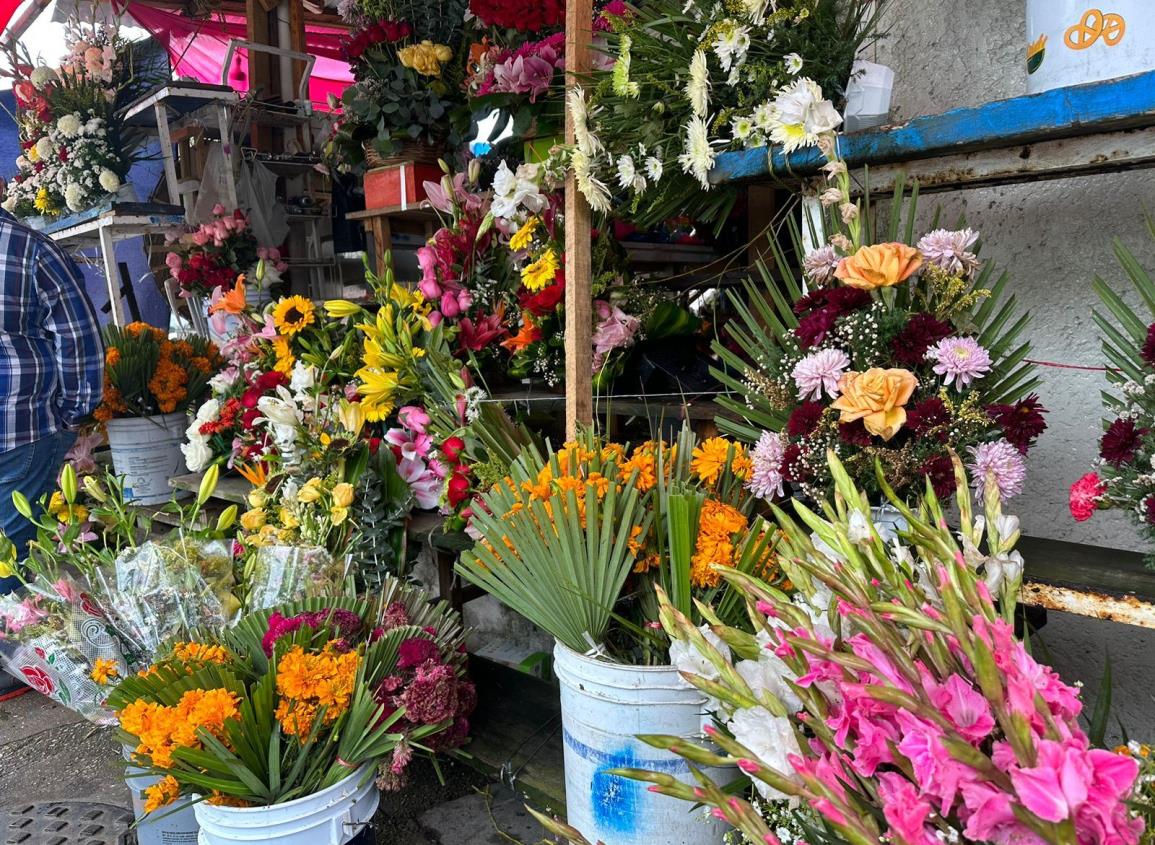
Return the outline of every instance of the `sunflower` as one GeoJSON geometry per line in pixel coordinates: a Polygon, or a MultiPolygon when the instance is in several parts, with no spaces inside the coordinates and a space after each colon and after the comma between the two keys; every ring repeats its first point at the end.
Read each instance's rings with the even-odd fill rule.
{"type": "Polygon", "coordinates": [[[311,301],[299,295],[295,295],[281,300],[276,306],[273,313],[274,324],[278,332],[284,336],[291,337],[315,322],[315,307],[311,301]]]}

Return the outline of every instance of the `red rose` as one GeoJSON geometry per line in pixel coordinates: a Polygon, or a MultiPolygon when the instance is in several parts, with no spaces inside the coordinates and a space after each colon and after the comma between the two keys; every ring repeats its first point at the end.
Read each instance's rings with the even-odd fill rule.
{"type": "Polygon", "coordinates": [[[459,437],[454,436],[447,439],[443,444],[441,448],[442,453],[448,462],[453,463],[457,463],[462,452],[465,447],[465,442],[459,437]]]}
{"type": "Polygon", "coordinates": [[[467,498],[470,490],[470,483],[467,477],[463,474],[455,472],[452,476],[448,484],[447,495],[447,500],[450,506],[454,508],[467,498]]]}
{"type": "Polygon", "coordinates": [[[263,373],[259,376],[256,382],[256,387],[263,392],[270,392],[280,386],[287,384],[289,380],[286,375],[276,370],[263,373]]]}
{"type": "Polygon", "coordinates": [[[49,674],[39,667],[29,666],[23,666],[21,671],[28,685],[43,695],[51,695],[55,690],[55,686],[49,674]]]}

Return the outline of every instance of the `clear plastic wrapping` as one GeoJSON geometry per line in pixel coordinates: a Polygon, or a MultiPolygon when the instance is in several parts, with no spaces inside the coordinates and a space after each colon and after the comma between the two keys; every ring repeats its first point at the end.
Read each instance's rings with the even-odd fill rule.
{"type": "Polygon", "coordinates": [[[271,545],[258,548],[253,555],[248,576],[249,591],[246,604],[249,611],[268,609],[279,604],[304,598],[344,595],[346,591],[350,565],[349,557],[335,558],[322,547],[281,546],[271,545]]]}

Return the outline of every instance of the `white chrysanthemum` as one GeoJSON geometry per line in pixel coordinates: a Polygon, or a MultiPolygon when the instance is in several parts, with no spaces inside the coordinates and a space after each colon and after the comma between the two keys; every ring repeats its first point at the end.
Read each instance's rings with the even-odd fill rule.
{"type": "Polygon", "coordinates": [[[784,56],[784,65],[787,73],[793,76],[797,76],[801,71],[803,67],[803,58],[797,53],[791,53],[784,56]]]}
{"type": "Polygon", "coordinates": [[[741,116],[734,119],[732,124],[733,136],[736,141],[745,142],[749,139],[754,132],[755,127],[752,118],[748,116],[741,116]]]}
{"type": "Polygon", "coordinates": [[[607,186],[593,175],[593,164],[591,158],[579,147],[573,150],[571,157],[571,163],[578,188],[589,203],[592,210],[600,212],[609,212],[612,208],[611,196],[607,186]]]}
{"type": "Polygon", "coordinates": [[[587,157],[592,157],[600,147],[600,141],[589,131],[588,124],[589,115],[584,90],[581,86],[575,86],[567,93],[567,106],[573,125],[575,144],[587,157]]]}
{"type": "Polygon", "coordinates": [[[55,148],[51,140],[46,137],[42,137],[35,143],[35,149],[38,157],[42,162],[52,157],[55,152],[55,148]]]}
{"type": "Polygon", "coordinates": [[[758,25],[764,24],[767,7],[776,6],[775,0],[739,0],[739,4],[744,14],[751,23],[758,25]]]}
{"type": "Polygon", "coordinates": [[[690,119],[685,128],[684,151],[678,158],[684,172],[695,177],[705,190],[711,188],[708,177],[714,163],[715,151],[709,137],[708,128],[705,119],[695,116],[690,119]]]}
{"type": "Polygon", "coordinates": [[[691,60],[689,71],[689,79],[684,93],[696,118],[705,118],[709,103],[709,75],[705,50],[698,49],[691,60]]]}
{"type": "Polygon", "coordinates": [[[69,184],[65,190],[64,195],[65,203],[71,211],[78,212],[84,209],[84,198],[82,188],[76,184],[69,184]]]}
{"type": "Polygon", "coordinates": [[[71,138],[75,137],[80,133],[82,126],[79,116],[75,114],[67,114],[60,117],[56,125],[57,130],[66,138],[71,138]]]}
{"type": "Polygon", "coordinates": [[[651,182],[659,182],[662,178],[664,171],[664,166],[660,157],[654,156],[648,156],[645,161],[645,167],[646,175],[651,182]]]}
{"type": "Polygon", "coordinates": [[[755,125],[761,132],[766,133],[770,132],[775,122],[776,114],[772,101],[766,101],[755,108],[752,114],[752,118],[755,125]]]}
{"type": "MultiPolygon", "coordinates": [[[[718,34],[713,43],[713,49],[724,71],[735,71],[744,64],[751,42],[748,28],[740,25],[730,19],[720,24],[718,34]]],[[[737,79],[732,79],[729,84],[734,84],[737,79]]]]}
{"type": "Polygon", "coordinates": [[[619,185],[623,188],[631,190],[637,194],[643,193],[648,185],[645,176],[638,172],[634,159],[629,154],[622,154],[617,161],[617,173],[619,185]]]}
{"type": "Polygon", "coordinates": [[[29,76],[29,80],[35,88],[41,89],[46,85],[57,80],[58,78],[56,73],[53,69],[46,66],[38,66],[32,70],[29,76]]]}
{"type": "Polygon", "coordinates": [[[119,178],[116,173],[108,169],[103,169],[99,176],[99,184],[104,190],[110,193],[115,193],[120,189],[121,183],[119,178]]]}
{"type": "Polygon", "coordinates": [[[832,131],[841,123],[841,118],[830,101],[824,99],[820,85],[808,78],[799,78],[781,90],[773,103],[774,115],[770,132],[772,140],[783,145],[787,153],[804,146],[811,146],[817,143],[819,135],[832,131]]]}

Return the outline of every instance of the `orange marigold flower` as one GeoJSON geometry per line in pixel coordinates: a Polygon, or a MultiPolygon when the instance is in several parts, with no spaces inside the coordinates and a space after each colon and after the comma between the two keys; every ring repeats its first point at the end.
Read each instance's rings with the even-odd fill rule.
{"type": "Polygon", "coordinates": [[[167,775],[157,783],[145,789],[146,802],[144,809],[145,813],[150,813],[160,808],[171,804],[179,798],[180,792],[180,783],[171,775],[167,775]]]}
{"type": "Polygon", "coordinates": [[[740,455],[745,458],[744,451],[741,445],[721,437],[714,437],[704,441],[692,452],[691,469],[705,484],[715,484],[731,460],[731,453],[736,463],[740,455]]]}
{"type": "Polygon", "coordinates": [[[119,677],[120,672],[118,663],[114,660],[102,658],[97,658],[94,662],[89,676],[98,684],[105,685],[115,678],[119,677]]]}
{"type": "Polygon", "coordinates": [[[720,573],[713,567],[718,566],[730,567],[735,566],[733,536],[747,527],[746,517],[733,507],[713,499],[707,499],[703,506],[699,521],[699,534],[691,564],[691,581],[695,587],[710,588],[717,586],[721,580],[720,573]]]}

